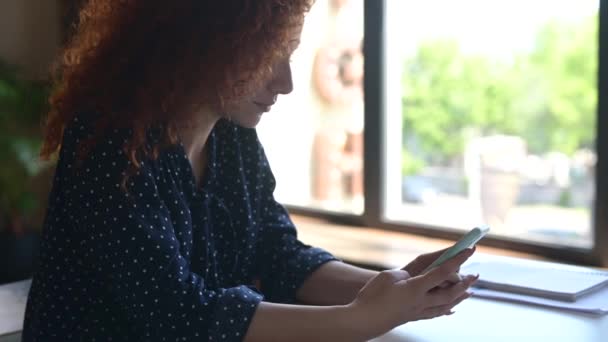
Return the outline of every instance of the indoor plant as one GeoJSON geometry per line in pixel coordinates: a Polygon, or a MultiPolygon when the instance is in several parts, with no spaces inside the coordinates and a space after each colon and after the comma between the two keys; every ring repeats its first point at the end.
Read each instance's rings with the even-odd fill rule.
{"type": "Polygon", "coordinates": [[[42,118],[47,108],[48,82],[37,80],[29,80],[23,77],[19,69],[0,60],[0,160],[3,164],[0,168],[0,283],[24,278],[30,276],[33,269],[51,179],[52,169],[52,162],[43,162],[38,159],[38,152],[42,141],[41,128],[42,118]]]}

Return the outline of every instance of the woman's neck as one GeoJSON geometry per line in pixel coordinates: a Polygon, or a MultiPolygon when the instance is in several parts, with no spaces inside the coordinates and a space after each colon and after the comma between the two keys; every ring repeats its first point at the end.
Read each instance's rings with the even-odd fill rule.
{"type": "Polygon", "coordinates": [[[204,153],[210,133],[220,117],[219,115],[215,115],[208,113],[201,113],[194,119],[183,125],[178,125],[178,133],[187,156],[191,164],[197,184],[199,186],[204,176],[203,174],[207,162],[205,153],[204,153]]]}

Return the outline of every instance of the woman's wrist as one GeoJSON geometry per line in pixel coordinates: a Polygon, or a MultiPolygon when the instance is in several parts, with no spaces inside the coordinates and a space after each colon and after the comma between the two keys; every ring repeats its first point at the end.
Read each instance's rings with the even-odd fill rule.
{"type": "Polygon", "coordinates": [[[323,265],[310,275],[298,291],[297,297],[300,302],[311,305],[322,305],[326,306],[333,305],[347,305],[355,299],[358,293],[368,281],[378,274],[378,272],[361,268],[338,261],[332,261],[323,265]]]}
{"type": "Polygon", "coordinates": [[[370,313],[364,310],[362,306],[353,302],[339,307],[338,321],[345,329],[345,331],[349,331],[352,333],[351,337],[353,341],[366,341],[375,337],[381,334],[373,324],[373,320],[370,317],[370,313]]]}
{"type": "Polygon", "coordinates": [[[281,304],[265,302],[261,302],[257,308],[247,332],[245,340],[250,341],[286,340],[293,341],[309,341],[313,340],[334,341],[366,341],[378,335],[370,319],[370,315],[359,305],[314,306],[281,304]]]}

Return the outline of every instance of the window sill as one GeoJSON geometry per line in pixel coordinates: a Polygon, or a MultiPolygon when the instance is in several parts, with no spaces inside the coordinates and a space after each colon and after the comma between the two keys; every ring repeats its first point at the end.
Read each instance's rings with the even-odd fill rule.
{"type": "MultiPolygon", "coordinates": [[[[449,240],[425,237],[411,234],[401,233],[372,228],[343,225],[332,223],[325,220],[298,215],[290,215],[297,228],[299,239],[304,243],[325,249],[344,261],[358,265],[379,269],[384,269],[402,267],[417,256],[421,254],[430,252],[450,246],[454,242],[449,240]]],[[[477,246],[477,253],[549,261],[550,259],[536,255],[483,246],[477,246]]]]}

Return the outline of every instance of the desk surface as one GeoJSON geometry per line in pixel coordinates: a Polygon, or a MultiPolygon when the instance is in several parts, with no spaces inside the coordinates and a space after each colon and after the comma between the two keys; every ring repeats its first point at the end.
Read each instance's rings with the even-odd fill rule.
{"type": "Polygon", "coordinates": [[[530,341],[573,342],[608,342],[608,315],[600,316],[593,316],[552,309],[536,307],[527,305],[472,298],[460,304],[456,309],[454,315],[441,317],[431,320],[412,322],[399,327],[385,335],[373,341],[378,342],[419,342],[464,341],[468,342],[487,341],[495,341],[524,342],[530,341]]]}
{"type": "MultiPolygon", "coordinates": [[[[511,341],[524,342],[528,341],[575,342],[608,342],[608,315],[600,316],[595,316],[526,305],[474,298],[470,298],[458,306],[454,315],[441,317],[436,319],[409,323],[399,327],[379,338],[374,342],[412,342],[463,341],[469,342],[486,341],[511,341]]],[[[12,305],[2,306],[1,311],[8,311],[1,315],[5,331],[0,332],[0,341],[19,341],[18,335],[7,336],[2,334],[16,334],[20,329],[23,317],[24,303],[22,299],[12,300],[12,305]]],[[[18,287],[26,291],[29,287],[30,282],[26,281],[3,286],[3,289],[18,287]]]]}
{"type": "MultiPolygon", "coordinates": [[[[470,298],[456,307],[454,315],[423,321],[408,323],[373,341],[376,342],[421,342],[464,341],[468,342],[485,341],[498,341],[521,342],[533,341],[570,342],[608,342],[608,315],[595,316],[548,308],[476,298],[470,298]]],[[[326,249],[342,258],[360,263],[390,268],[402,267],[408,261],[420,254],[443,248],[450,245],[450,241],[420,237],[371,229],[353,228],[338,226],[316,219],[294,216],[294,220],[298,226],[301,238],[306,242],[326,249]]],[[[528,259],[546,259],[542,257],[481,246],[477,250],[476,257],[495,255],[528,259]]]]}

